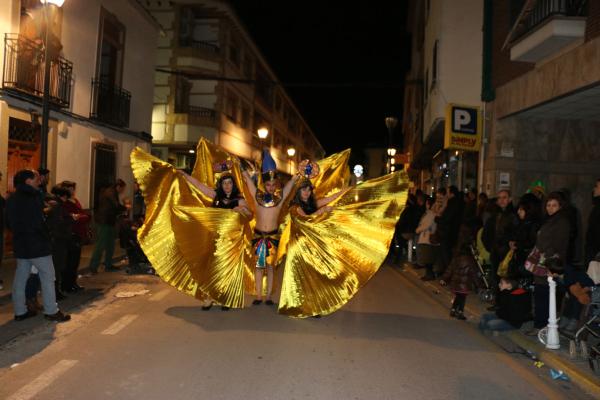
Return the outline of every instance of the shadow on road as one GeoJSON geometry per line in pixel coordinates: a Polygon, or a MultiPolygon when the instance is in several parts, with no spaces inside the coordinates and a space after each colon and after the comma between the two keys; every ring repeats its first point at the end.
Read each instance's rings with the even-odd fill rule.
{"type": "Polygon", "coordinates": [[[203,312],[199,307],[173,307],[166,310],[166,314],[196,325],[207,332],[232,332],[236,331],[284,333],[284,334],[309,335],[384,341],[398,339],[418,341],[445,348],[453,348],[462,350],[484,352],[490,350],[482,349],[480,344],[474,343],[465,332],[465,322],[450,320],[389,313],[360,312],[345,310],[320,319],[295,319],[277,315],[274,310],[259,305],[259,307],[225,313],[218,311],[203,312]]]}

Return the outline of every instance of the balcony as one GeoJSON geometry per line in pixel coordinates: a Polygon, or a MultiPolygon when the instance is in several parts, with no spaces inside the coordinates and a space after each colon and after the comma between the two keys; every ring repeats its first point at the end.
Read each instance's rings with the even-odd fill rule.
{"type": "Polygon", "coordinates": [[[584,38],[585,33],[587,10],[587,0],[538,0],[527,3],[526,8],[515,24],[507,40],[511,42],[511,61],[531,62],[533,63],[557,53],[566,47],[584,38]]]}
{"type": "MultiPolygon", "coordinates": [[[[37,43],[17,34],[5,34],[4,69],[2,80],[3,89],[41,100],[44,94],[44,78],[45,58],[43,45],[37,43]]],[[[50,59],[50,102],[59,107],[67,109],[70,105],[71,87],[73,64],[61,56],[57,56],[50,59]]]]}
{"type": "Polygon", "coordinates": [[[90,118],[102,122],[118,127],[124,128],[129,126],[131,93],[117,86],[111,85],[101,80],[92,80],[92,96],[91,103],[90,118]]]}

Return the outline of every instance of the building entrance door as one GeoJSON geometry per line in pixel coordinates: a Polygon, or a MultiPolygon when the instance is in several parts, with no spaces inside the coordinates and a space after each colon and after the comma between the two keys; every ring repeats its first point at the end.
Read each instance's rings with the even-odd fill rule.
{"type": "Polygon", "coordinates": [[[92,189],[90,205],[92,209],[96,209],[102,186],[116,183],[116,151],[115,146],[109,144],[99,143],[95,143],[93,149],[93,170],[92,189]]]}

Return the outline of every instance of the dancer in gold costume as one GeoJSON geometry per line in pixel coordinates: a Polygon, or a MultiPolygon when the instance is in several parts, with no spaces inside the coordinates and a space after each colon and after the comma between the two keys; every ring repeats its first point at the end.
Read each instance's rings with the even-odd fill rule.
{"type": "Polygon", "coordinates": [[[326,206],[315,212],[298,211],[299,204],[291,204],[288,194],[296,194],[299,187],[298,178],[294,176],[278,199],[277,192],[270,193],[259,186],[254,193],[248,177],[242,178],[239,161],[203,139],[198,146],[196,166],[192,175],[208,187],[214,187],[212,165],[215,160],[228,159],[233,162],[233,176],[257,221],[256,226],[262,233],[254,235],[249,221],[243,215],[227,210],[210,208],[210,198],[189,183],[169,165],[137,149],[132,154],[132,167],[144,193],[148,209],[147,218],[139,234],[140,244],[161,277],[179,289],[200,298],[199,292],[205,293],[221,304],[233,307],[243,307],[244,292],[261,296],[261,291],[254,291],[255,269],[262,250],[269,249],[272,258],[275,252],[274,240],[278,240],[276,264],[285,267],[278,310],[281,314],[301,318],[332,313],[345,305],[375,273],[386,257],[396,223],[406,199],[408,180],[403,174],[395,173],[367,181],[349,189],[348,149],[317,162],[319,173],[308,174],[317,203],[326,206]],[[274,226],[260,227],[259,213],[266,208],[261,204],[277,204],[279,220],[274,226]],[[252,248],[252,239],[263,242],[267,247],[252,248]]]}

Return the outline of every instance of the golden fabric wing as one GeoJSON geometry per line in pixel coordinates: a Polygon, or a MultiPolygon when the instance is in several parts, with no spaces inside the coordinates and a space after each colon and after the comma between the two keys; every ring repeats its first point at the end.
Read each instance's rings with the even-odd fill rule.
{"type": "Polygon", "coordinates": [[[408,187],[408,180],[404,174],[395,173],[369,181],[351,189],[332,204],[334,208],[332,212],[316,216],[302,217],[292,211],[289,227],[286,261],[278,312],[293,317],[306,317],[329,314],[337,310],[347,303],[378,269],[385,259],[394,233],[396,223],[405,203],[408,187]]]}
{"type": "Polygon", "coordinates": [[[246,257],[245,232],[248,228],[245,220],[237,213],[231,210],[216,209],[205,206],[203,195],[170,165],[137,148],[132,151],[131,158],[133,172],[143,192],[147,209],[145,224],[137,231],[140,245],[161,278],[181,291],[202,300],[206,294],[219,303],[231,307],[243,307],[244,295],[244,287],[253,287],[252,278],[246,270],[246,257]]]}

